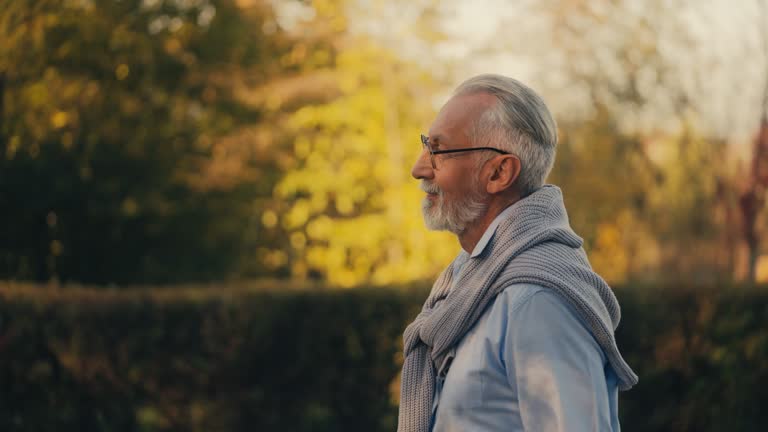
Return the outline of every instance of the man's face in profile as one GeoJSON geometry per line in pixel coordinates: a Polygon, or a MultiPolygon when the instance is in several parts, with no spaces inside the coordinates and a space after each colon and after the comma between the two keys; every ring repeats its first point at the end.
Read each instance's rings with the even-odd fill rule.
{"type": "MultiPolygon", "coordinates": [[[[412,170],[413,177],[422,181],[420,186],[427,194],[422,203],[422,210],[427,228],[434,230],[446,230],[457,234],[465,230],[466,226],[481,216],[487,208],[485,192],[481,184],[480,170],[477,164],[477,155],[473,153],[441,154],[430,157],[429,151],[425,148],[412,170]]],[[[446,103],[437,116],[430,129],[428,145],[434,150],[445,150],[472,147],[467,132],[473,123],[495,100],[493,96],[481,93],[455,96],[446,103]]]]}

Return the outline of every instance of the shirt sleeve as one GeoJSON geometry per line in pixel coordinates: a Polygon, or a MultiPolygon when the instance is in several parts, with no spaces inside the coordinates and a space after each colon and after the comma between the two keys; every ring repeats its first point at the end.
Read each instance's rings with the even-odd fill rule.
{"type": "Polygon", "coordinates": [[[558,432],[609,431],[613,430],[610,414],[605,368],[605,355],[589,331],[577,317],[571,308],[554,292],[542,288],[510,308],[509,318],[501,353],[510,385],[516,389],[522,423],[526,431],[558,432]]]}

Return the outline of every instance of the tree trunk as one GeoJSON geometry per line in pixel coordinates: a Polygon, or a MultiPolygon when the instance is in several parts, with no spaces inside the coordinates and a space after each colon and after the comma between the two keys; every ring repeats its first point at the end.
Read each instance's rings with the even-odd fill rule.
{"type": "Polygon", "coordinates": [[[766,192],[768,188],[768,115],[764,111],[758,135],[755,140],[750,176],[746,188],[741,194],[739,202],[742,215],[742,232],[748,248],[748,281],[754,283],[756,280],[756,265],[759,254],[760,239],[757,230],[757,223],[758,217],[765,206],[766,192]]]}
{"type": "Polygon", "coordinates": [[[3,128],[4,122],[3,124],[4,114],[4,93],[6,80],[6,76],[5,72],[0,72],[0,139],[2,136],[3,132],[3,128]]]}

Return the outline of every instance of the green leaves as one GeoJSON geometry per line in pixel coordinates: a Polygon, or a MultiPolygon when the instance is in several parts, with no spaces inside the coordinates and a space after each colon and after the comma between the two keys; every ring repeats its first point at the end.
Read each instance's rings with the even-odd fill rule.
{"type": "MultiPolygon", "coordinates": [[[[56,288],[8,283],[0,288],[0,386],[0,425],[3,430],[81,430],[88,423],[93,431],[248,430],[292,430],[296,431],[393,430],[396,423],[397,376],[401,366],[401,334],[407,323],[418,313],[428,286],[343,290],[281,284],[269,286],[177,286],[127,290],[56,288]]],[[[622,429],[629,431],[708,431],[761,429],[768,421],[760,405],[767,391],[757,384],[768,378],[768,325],[768,293],[764,288],[732,287],[628,286],[616,288],[623,312],[616,338],[623,355],[641,378],[634,389],[619,394],[622,429]]]]}
{"type": "Polygon", "coordinates": [[[229,138],[261,115],[261,109],[242,103],[233,82],[220,79],[223,75],[244,76],[252,67],[261,71],[257,83],[268,81],[276,69],[272,65],[287,48],[282,32],[268,37],[253,29],[272,19],[267,4],[243,11],[232,1],[168,2],[98,0],[85,2],[53,1],[15,1],[0,12],[0,161],[0,203],[4,210],[0,225],[0,278],[72,280],[103,283],[153,282],[220,278],[236,270],[244,241],[240,231],[249,225],[252,213],[251,203],[265,192],[247,185],[274,181],[272,160],[256,161],[248,143],[229,138]],[[44,224],[49,213],[58,217],[55,229],[44,224]]]}

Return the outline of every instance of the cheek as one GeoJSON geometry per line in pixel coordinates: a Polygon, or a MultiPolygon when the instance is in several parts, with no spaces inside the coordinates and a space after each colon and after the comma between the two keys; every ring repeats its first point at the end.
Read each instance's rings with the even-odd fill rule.
{"type": "Polygon", "coordinates": [[[443,178],[434,180],[434,183],[439,187],[442,192],[442,201],[453,202],[457,200],[461,200],[469,196],[475,196],[484,191],[484,189],[481,190],[477,174],[468,167],[460,173],[451,173],[451,175],[446,174],[443,178]]]}
{"type": "Polygon", "coordinates": [[[480,186],[476,176],[473,175],[462,178],[452,189],[451,192],[452,197],[464,197],[473,196],[477,195],[480,190],[480,186]]]}

